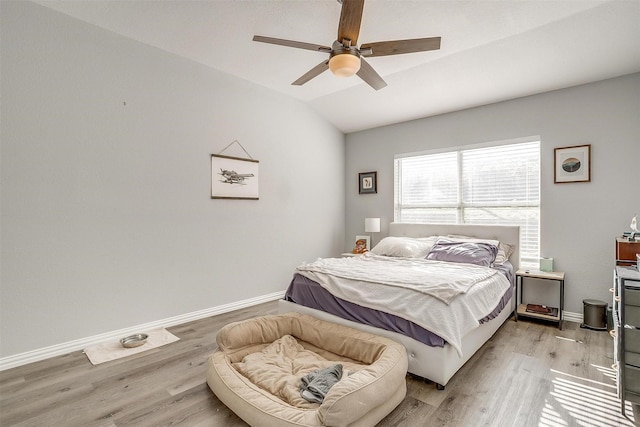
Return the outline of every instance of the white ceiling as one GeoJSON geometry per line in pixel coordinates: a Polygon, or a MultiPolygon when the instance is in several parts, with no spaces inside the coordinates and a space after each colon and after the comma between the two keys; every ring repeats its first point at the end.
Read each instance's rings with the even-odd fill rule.
{"type": "Polygon", "coordinates": [[[331,46],[336,36],[341,5],[335,0],[53,0],[36,2],[87,22],[272,89],[305,102],[345,133],[510,99],[640,71],[640,0],[450,0],[366,0],[359,43],[438,36],[442,37],[441,50],[367,59],[389,85],[376,92],[357,77],[337,78],[328,71],[302,86],[290,86],[292,82],[327,57],[323,53],[253,42],[253,34],[331,46]]]}

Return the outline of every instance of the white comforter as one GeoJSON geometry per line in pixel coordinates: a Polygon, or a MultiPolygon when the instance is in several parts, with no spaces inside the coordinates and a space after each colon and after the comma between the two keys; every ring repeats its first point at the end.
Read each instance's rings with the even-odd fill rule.
{"type": "Polygon", "coordinates": [[[315,281],[335,296],[356,304],[388,313],[407,319],[438,335],[455,348],[458,354],[462,355],[461,342],[464,335],[479,326],[479,320],[492,312],[510,285],[506,277],[489,268],[468,264],[462,264],[416,259],[382,257],[367,253],[361,257],[320,259],[311,264],[304,264],[297,268],[298,273],[315,281]]]}
{"type": "Polygon", "coordinates": [[[359,257],[319,259],[312,263],[299,266],[297,271],[309,271],[329,274],[343,278],[385,284],[383,285],[402,287],[432,296],[449,305],[459,294],[468,292],[471,287],[481,281],[497,273],[496,270],[470,264],[461,264],[412,258],[397,258],[377,256],[368,252],[359,257]]]}

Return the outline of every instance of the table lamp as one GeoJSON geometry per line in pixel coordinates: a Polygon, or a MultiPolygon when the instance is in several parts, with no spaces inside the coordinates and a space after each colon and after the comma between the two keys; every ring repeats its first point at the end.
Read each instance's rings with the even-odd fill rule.
{"type": "MultiPolygon", "coordinates": [[[[380,218],[365,218],[365,232],[368,233],[376,233],[380,232],[380,218]]],[[[373,236],[371,236],[371,248],[375,247],[374,246],[373,236]]]]}

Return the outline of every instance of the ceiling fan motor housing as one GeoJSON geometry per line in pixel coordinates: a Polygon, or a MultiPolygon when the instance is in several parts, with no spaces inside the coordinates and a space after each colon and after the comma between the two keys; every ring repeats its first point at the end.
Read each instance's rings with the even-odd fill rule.
{"type": "Polygon", "coordinates": [[[360,54],[357,48],[350,45],[350,40],[344,40],[343,43],[337,41],[333,43],[332,50],[330,54],[329,67],[333,74],[339,77],[348,77],[352,76],[358,72],[361,65],[360,54]]]}

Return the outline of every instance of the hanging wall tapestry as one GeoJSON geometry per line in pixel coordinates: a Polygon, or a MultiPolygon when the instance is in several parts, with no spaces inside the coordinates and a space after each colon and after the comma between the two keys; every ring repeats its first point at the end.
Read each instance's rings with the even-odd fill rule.
{"type": "MultiPolygon", "coordinates": [[[[238,199],[259,200],[259,162],[251,158],[243,158],[228,156],[220,154],[212,154],[211,159],[212,176],[211,199],[238,199]]],[[[236,141],[232,143],[240,143],[236,141]]]]}

